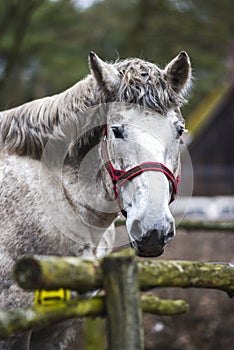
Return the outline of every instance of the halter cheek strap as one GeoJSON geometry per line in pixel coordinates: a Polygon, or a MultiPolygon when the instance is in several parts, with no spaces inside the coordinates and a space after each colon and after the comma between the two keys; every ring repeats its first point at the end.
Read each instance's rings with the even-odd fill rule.
{"type": "MultiPolygon", "coordinates": [[[[128,171],[116,169],[111,163],[107,146],[107,128],[105,128],[104,133],[104,138],[103,138],[101,151],[104,162],[105,167],[109,174],[112,181],[114,193],[115,193],[115,198],[118,199],[119,190],[121,186],[123,186],[126,182],[131,180],[135,177],[147,171],[153,171],[162,172],[167,178],[170,184],[171,188],[171,196],[169,204],[174,201],[175,197],[178,192],[178,186],[180,178],[179,176],[175,177],[173,173],[163,164],[158,162],[145,162],[138,165],[128,170],[128,171]]],[[[122,214],[127,217],[126,211],[121,210],[122,214]]]]}

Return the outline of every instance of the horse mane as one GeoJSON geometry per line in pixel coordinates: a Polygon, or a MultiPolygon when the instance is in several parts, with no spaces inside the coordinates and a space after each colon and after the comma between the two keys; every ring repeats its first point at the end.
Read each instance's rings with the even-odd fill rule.
{"type": "MultiPolygon", "coordinates": [[[[63,139],[66,135],[66,130],[69,124],[70,131],[73,130],[73,138],[72,143],[74,147],[74,133],[82,135],[76,143],[76,147],[82,154],[82,148],[87,149],[91,139],[100,137],[102,128],[93,129],[93,115],[88,111],[98,104],[115,101],[141,105],[163,114],[171,107],[180,107],[185,101],[183,96],[176,93],[172,88],[163,75],[163,71],[158,68],[153,64],[144,61],[140,59],[127,59],[113,64],[122,76],[117,92],[112,94],[104,92],[98,85],[96,80],[93,75],[89,75],[83,80],[79,82],[69,89],[59,94],[32,101],[20,106],[6,111],[0,112],[0,149],[5,151],[10,154],[27,155],[40,160],[44,147],[49,139],[63,139]],[[85,125],[87,132],[81,132],[81,128],[85,125]]],[[[105,121],[102,113],[95,113],[95,118],[101,118],[100,123],[95,121],[96,125],[103,125],[105,121]]]]}
{"type": "MultiPolygon", "coordinates": [[[[92,123],[92,120],[84,120],[87,116],[87,111],[90,107],[94,106],[104,98],[104,95],[97,89],[95,80],[90,74],[87,78],[79,82],[67,90],[59,94],[35,100],[24,104],[6,111],[0,112],[0,148],[10,154],[15,153],[19,155],[28,155],[34,158],[39,159],[48,140],[51,139],[63,139],[67,137],[67,128],[71,128],[81,129],[83,124],[86,124],[86,129],[88,122],[92,123]]],[[[83,135],[82,145],[88,142],[83,135]]]]}

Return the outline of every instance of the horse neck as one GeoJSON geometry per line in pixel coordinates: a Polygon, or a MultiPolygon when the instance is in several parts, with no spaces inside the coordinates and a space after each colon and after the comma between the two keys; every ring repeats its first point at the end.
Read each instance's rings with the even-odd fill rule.
{"type": "Polygon", "coordinates": [[[63,184],[67,198],[74,208],[82,211],[88,222],[99,227],[108,227],[116,216],[116,213],[108,213],[108,206],[109,194],[106,188],[105,181],[105,175],[101,169],[102,165],[101,153],[99,149],[103,135],[103,129],[106,122],[104,107],[100,104],[107,102],[108,98],[98,87],[96,81],[92,76],[88,76],[87,78],[70,88],[59,96],[58,104],[58,108],[61,108],[61,113],[71,121],[70,128],[68,124],[68,133],[75,133],[71,137],[75,137],[77,141],[73,142],[65,160],[65,170],[63,171],[64,177],[63,184]],[[102,198],[105,198],[103,206],[99,207],[102,198]],[[65,110],[60,106],[66,106],[65,110]],[[77,136],[76,132],[80,133],[77,136]]]}
{"type": "Polygon", "coordinates": [[[102,92],[98,87],[96,81],[92,76],[88,76],[85,80],[78,83],[66,92],[63,97],[65,101],[69,96],[69,100],[66,104],[69,110],[69,102],[73,109],[74,114],[70,112],[70,118],[74,118],[78,131],[84,136],[78,139],[78,145],[75,142],[67,159],[67,165],[70,166],[75,177],[79,174],[77,180],[69,182],[73,184],[67,192],[74,202],[79,197],[82,208],[87,218],[95,221],[98,227],[103,226],[108,227],[116,216],[116,212],[109,212],[109,205],[112,195],[112,184],[108,174],[103,168],[103,162],[100,149],[103,136],[103,131],[106,120],[105,113],[106,103],[109,97],[102,92]],[[81,112],[80,118],[77,121],[77,116],[76,111],[81,112]],[[77,194],[82,191],[81,195],[77,194]],[[73,186],[78,188],[72,188],[73,186]]]}
{"type": "Polygon", "coordinates": [[[69,161],[65,166],[63,172],[63,186],[64,186],[67,199],[78,212],[82,212],[82,217],[85,217],[85,222],[95,228],[97,232],[104,232],[96,229],[99,228],[107,228],[114,220],[117,214],[117,210],[113,211],[110,210],[111,190],[111,181],[109,176],[103,168],[103,162],[100,156],[99,146],[96,146],[86,153],[86,154],[80,162],[70,163],[69,161]]]}

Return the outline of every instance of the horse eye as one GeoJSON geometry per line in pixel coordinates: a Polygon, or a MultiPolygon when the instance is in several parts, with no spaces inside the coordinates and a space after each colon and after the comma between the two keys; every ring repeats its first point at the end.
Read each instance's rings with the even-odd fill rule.
{"type": "Polygon", "coordinates": [[[115,125],[113,126],[111,126],[112,131],[114,134],[115,138],[123,139],[124,138],[123,135],[124,127],[120,125],[119,126],[115,125]]]}
{"type": "Polygon", "coordinates": [[[178,123],[177,128],[177,129],[179,136],[183,136],[182,135],[185,130],[185,128],[184,124],[180,123],[178,123]]]}
{"type": "Polygon", "coordinates": [[[182,126],[180,126],[180,128],[178,130],[179,135],[182,136],[182,135],[184,131],[184,127],[182,126]]]}

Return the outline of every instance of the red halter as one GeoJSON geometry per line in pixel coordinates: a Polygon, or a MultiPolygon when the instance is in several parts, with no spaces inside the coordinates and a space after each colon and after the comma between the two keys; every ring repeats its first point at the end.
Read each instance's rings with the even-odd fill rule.
{"type": "MultiPolygon", "coordinates": [[[[158,162],[145,162],[138,165],[126,171],[124,170],[115,169],[112,164],[110,160],[107,144],[107,128],[105,128],[104,133],[104,139],[103,137],[101,152],[105,167],[109,174],[112,182],[116,200],[118,197],[119,188],[124,185],[126,181],[131,180],[135,177],[147,171],[155,171],[162,172],[167,178],[171,186],[171,196],[169,204],[174,201],[175,197],[178,192],[178,186],[180,178],[179,176],[175,177],[173,173],[163,164],[158,162]]],[[[127,217],[126,211],[121,210],[122,214],[127,217]]]]}

